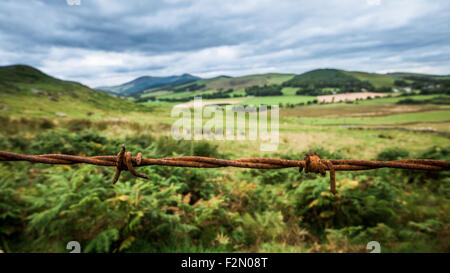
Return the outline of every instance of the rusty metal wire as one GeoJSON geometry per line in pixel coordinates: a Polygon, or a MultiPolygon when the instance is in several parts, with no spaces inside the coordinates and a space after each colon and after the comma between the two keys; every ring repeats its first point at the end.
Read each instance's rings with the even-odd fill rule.
{"type": "Polygon", "coordinates": [[[292,160],[268,158],[248,158],[233,160],[229,160],[205,157],[193,156],[177,157],[157,159],[143,158],[140,152],[134,158],[131,153],[125,151],[125,145],[123,145],[117,156],[96,156],[88,157],[60,154],[27,155],[8,152],[4,151],[0,151],[0,161],[26,161],[34,163],[55,164],[77,164],[82,163],[103,166],[116,166],[116,171],[113,180],[113,184],[118,181],[121,171],[129,171],[135,176],[147,179],[146,175],[136,171],[135,167],[155,165],[183,167],[206,168],[233,167],[244,168],[267,169],[278,169],[296,167],[300,172],[321,174],[325,175],[328,170],[330,174],[330,189],[333,194],[336,194],[335,171],[350,171],[367,170],[381,168],[391,168],[406,169],[428,171],[441,171],[450,170],[450,162],[428,159],[411,159],[387,161],[349,160],[321,159],[311,151],[301,160],[292,160]]]}

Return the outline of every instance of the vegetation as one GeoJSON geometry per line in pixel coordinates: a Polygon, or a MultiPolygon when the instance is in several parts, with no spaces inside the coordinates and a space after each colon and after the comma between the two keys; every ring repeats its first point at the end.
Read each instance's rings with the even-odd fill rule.
{"type": "MultiPolygon", "coordinates": [[[[145,171],[150,177],[149,181],[137,179],[126,173],[117,185],[110,184],[114,169],[94,166],[63,166],[31,165],[27,163],[14,162],[0,164],[0,228],[1,248],[9,252],[22,251],[65,252],[65,244],[73,239],[79,241],[86,252],[272,251],[365,251],[365,243],[376,239],[383,245],[383,251],[448,251],[450,246],[448,238],[449,208],[450,177],[445,173],[430,175],[392,170],[382,170],[340,174],[338,178],[338,195],[334,196],[329,192],[328,178],[302,174],[295,170],[263,170],[237,171],[234,179],[224,179],[217,170],[189,169],[161,167],[148,167],[145,171]],[[16,172],[9,172],[13,163],[16,172]]],[[[70,154],[98,155],[116,153],[119,143],[126,142],[130,150],[141,151],[152,157],[179,155],[221,156],[216,146],[201,142],[178,142],[165,137],[139,136],[123,139],[107,138],[91,130],[75,134],[56,129],[25,140],[18,136],[1,137],[0,143],[11,150],[27,153],[49,153],[62,152],[70,154]]],[[[414,156],[450,160],[450,149],[435,147],[414,156]]],[[[379,153],[378,160],[398,159],[412,156],[408,151],[387,149],[379,153]]],[[[316,148],[320,155],[327,158],[343,158],[340,154],[316,148]]],[[[301,158],[301,154],[279,154],[283,158],[301,158]]]]}
{"type": "MultiPolygon", "coordinates": [[[[362,81],[357,78],[347,74],[339,70],[331,69],[318,69],[320,70],[315,70],[296,76],[290,80],[283,83],[283,86],[298,87],[303,88],[296,94],[307,95],[317,95],[322,94],[322,88],[336,88],[340,92],[344,93],[351,92],[360,92],[363,88],[367,90],[374,90],[374,86],[367,81],[362,81]]],[[[328,94],[331,93],[324,91],[328,94]]]]}
{"type": "Polygon", "coordinates": [[[192,84],[184,85],[184,86],[177,88],[172,88],[173,91],[176,92],[190,91],[194,91],[202,89],[207,85],[203,84],[200,84],[194,83],[192,84]]]}
{"type": "Polygon", "coordinates": [[[408,83],[406,81],[402,80],[395,80],[394,83],[395,86],[402,87],[408,86],[408,83]]]}
{"type": "Polygon", "coordinates": [[[221,76],[209,79],[203,79],[190,83],[169,87],[165,87],[150,89],[136,95],[137,100],[144,101],[143,97],[153,97],[158,100],[169,101],[165,99],[175,99],[174,102],[183,101],[187,101],[187,98],[193,96],[202,95],[206,93],[210,94],[216,92],[220,92],[220,90],[228,90],[233,89],[233,93],[230,93],[230,97],[240,97],[245,95],[245,88],[252,86],[272,85],[273,84],[278,85],[294,76],[293,74],[284,74],[268,73],[270,74],[251,75],[240,77],[221,76]],[[192,87],[192,91],[188,89],[192,87]]]}
{"type": "Polygon", "coordinates": [[[247,88],[246,87],[245,91],[247,95],[256,96],[278,96],[283,95],[282,91],[281,93],[282,87],[278,85],[264,85],[260,87],[255,85],[247,88]]]}
{"type": "MultiPolygon", "coordinates": [[[[232,88],[231,89],[225,91],[221,90],[217,91],[219,92],[205,93],[194,96],[180,97],[163,98],[159,98],[160,101],[175,102],[187,102],[195,99],[195,97],[201,97],[204,99],[212,99],[225,98],[229,98],[232,96],[229,94],[233,92],[232,88]]],[[[156,98],[154,97],[149,97],[145,98],[140,98],[135,102],[139,102],[149,100],[156,100],[156,98]]]]}
{"type": "Polygon", "coordinates": [[[423,74],[407,73],[391,73],[390,75],[397,78],[401,79],[401,81],[396,81],[397,83],[401,82],[405,82],[407,81],[411,83],[411,87],[415,90],[420,90],[421,94],[427,95],[430,94],[445,94],[450,95],[450,76],[440,76],[423,74]]]}
{"type": "Polygon", "coordinates": [[[414,83],[414,87],[421,90],[421,94],[425,95],[432,94],[443,94],[450,95],[450,80],[437,80],[433,81],[422,81],[416,82],[414,83]]]}
{"type": "Polygon", "coordinates": [[[424,113],[420,112],[414,113],[409,113],[395,114],[386,116],[364,117],[356,117],[334,118],[300,118],[301,122],[306,124],[325,125],[340,125],[344,124],[353,125],[359,125],[382,124],[388,125],[397,124],[405,124],[411,122],[444,122],[450,120],[450,110],[444,110],[442,111],[429,111],[424,113]]]}
{"type": "Polygon", "coordinates": [[[360,80],[361,81],[367,81],[376,88],[382,87],[383,86],[387,86],[391,87],[395,86],[395,78],[387,74],[383,74],[371,73],[356,71],[343,71],[342,69],[343,72],[360,80]]]}
{"type": "Polygon", "coordinates": [[[437,96],[430,99],[425,99],[419,100],[410,98],[404,99],[398,101],[397,104],[411,104],[415,105],[428,104],[447,105],[450,105],[450,97],[448,96],[437,96]]]}
{"type": "MultiPolygon", "coordinates": [[[[201,96],[205,99],[232,98],[241,98],[248,95],[245,90],[267,89],[263,86],[282,85],[281,93],[274,90],[270,95],[264,94],[271,97],[282,96],[315,96],[342,93],[367,91],[387,93],[395,91],[420,92],[425,95],[430,94],[449,94],[448,76],[442,76],[408,73],[394,73],[382,74],[332,69],[318,69],[298,75],[271,73],[238,77],[220,76],[209,79],[200,79],[183,83],[166,85],[147,89],[130,95],[139,103],[145,103],[151,105],[168,105],[192,100],[195,96],[201,96]],[[234,90],[227,95],[223,90],[234,90]]],[[[285,100],[279,98],[275,100],[285,100]]]]}
{"type": "Polygon", "coordinates": [[[87,87],[78,83],[60,80],[49,76],[34,68],[22,65],[0,67],[0,104],[4,106],[3,112],[10,114],[19,114],[27,116],[32,116],[36,115],[57,117],[58,116],[86,117],[91,116],[98,118],[103,118],[112,114],[124,111],[149,112],[153,111],[152,107],[141,105],[137,105],[125,99],[116,97],[87,87]]]}
{"type": "Polygon", "coordinates": [[[392,92],[392,88],[388,86],[380,86],[382,87],[375,88],[371,91],[376,92],[385,93],[392,92]]]}
{"type": "Polygon", "coordinates": [[[145,76],[137,78],[131,81],[118,86],[114,86],[98,87],[98,89],[106,92],[115,94],[136,96],[139,95],[147,89],[151,89],[165,87],[169,87],[180,85],[187,83],[196,81],[201,78],[187,74],[182,74],[184,75],[177,76],[159,77],[145,76]]]}
{"type": "MultiPolygon", "coordinates": [[[[286,95],[281,96],[276,96],[246,97],[235,97],[228,99],[220,99],[220,101],[239,101],[239,104],[244,105],[258,105],[263,104],[267,105],[284,104],[290,103],[298,106],[303,105],[307,105],[309,101],[311,103],[318,98],[312,96],[308,96],[286,95]]],[[[215,100],[210,100],[213,101],[215,100]]]]}

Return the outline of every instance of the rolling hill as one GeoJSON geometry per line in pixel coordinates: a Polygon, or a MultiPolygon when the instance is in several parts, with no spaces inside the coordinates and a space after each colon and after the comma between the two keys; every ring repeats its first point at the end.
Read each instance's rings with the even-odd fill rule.
{"type": "Polygon", "coordinates": [[[364,72],[354,71],[341,71],[346,74],[354,77],[360,80],[361,81],[367,81],[372,84],[375,88],[386,87],[392,87],[394,86],[394,82],[396,79],[386,74],[381,74],[364,72]]]}
{"type": "Polygon", "coordinates": [[[177,76],[158,77],[148,76],[143,76],[135,79],[129,82],[116,86],[111,86],[97,87],[96,89],[107,92],[115,94],[124,95],[132,95],[143,91],[149,89],[157,87],[179,85],[199,80],[201,78],[188,74],[184,74],[177,76]]]}
{"type": "Polygon", "coordinates": [[[204,82],[205,85],[204,90],[232,89],[236,90],[245,88],[251,86],[256,85],[260,86],[266,84],[280,84],[285,81],[295,76],[292,74],[269,73],[268,74],[252,75],[237,77],[218,77],[208,80],[204,82]]]}
{"type": "Polygon", "coordinates": [[[305,87],[311,85],[318,87],[331,87],[344,88],[354,86],[367,89],[374,88],[379,88],[386,87],[390,88],[394,87],[396,78],[389,76],[391,75],[356,71],[349,71],[334,69],[316,69],[296,76],[283,84],[286,86],[299,87],[305,87]]]}
{"type": "Polygon", "coordinates": [[[52,77],[30,66],[24,65],[12,65],[10,66],[0,66],[0,115],[3,114],[25,116],[33,116],[62,117],[68,116],[75,117],[84,117],[89,116],[101,118],[107,116],[112,113],[126,111],[151,111],[152,108],[134,103],[126,99],[107,94],[103,92],[95,90],[76,82],[66,81],[52,77]]]}
{"type": "Polygon", "coordinates": [[[348,74],[341,70],[333,69],[317,69],[298,75],[287,81],[283,83],[285,86],[298,87],[305,87],[310,85],[328,87],[336,87],[347,84],[351,84],[360,82],[360,80],[352,75],[348,74]]]}
{"type": "MultiPolygon", "coordinates": [[[[256,85],[259,86],[275,84],[284,86],[283,93],[289,95],[295,95],[296,90],[302,87],[313,86],[316,88],[330,88],[334,90],[343,90],[339,92],[352,92],[363,88],[367,89],[390,88],[395,87],[395,81],[397,78],[387,74],[382,74],[354,71],[349,71],[334,69],[317,69],[297,75],[293,74],[272,73],[237,77],[221,76],[208,79],[202,79],[184,84],[151,88],[145,90],[134,94],[133,96],[141,101],[147,98],[170,99],[180,99],[200,95],[204,96],[210,94],[220,91],[232,90],[231,96],[240,96],[245,95],[245,88],[256,85]]],[[[304,95],[315,95],[311,93],[304,95]]]]}
{"type": "Polygon", "coordinates": [[[201,79],[190,83],[174,86],[170,86],[148,89],[142,92],[134,94],[135,97],[140,98],[153,97],[164,98],[185,97],[194,95],[208,94],[220,91],[221,90],[228,90],[233,89],[232,94],[245,94],[244,89],[254,85],[261,86],[265,84],[269,85],[272,84],[281,84],[295,76],[295,74],[267,73],[268,74],[248,75],[240,77],[220,76],[208,79],[201,79]]]}
{"type": "Polygon", "coordinates": [[[388,73],[387,75],[394,78],[399,79],[435,79],[439,80],[450,79],[450,75],[441,75],[425,74],[421,73],[401,72],[394,72],[392,73],[388,73]]]}
{"type": "MultiPolygon", "coordinates": [[[[156,99],[160,102],[174,103],[191,100],[195,96],[202,96],[206,99],[232,99],[246,96],[245,89],[251,86],[282,85],[283,101],[302,100],[298,95],[303,95],[311,99],[323,92],[358,92],[363,88],[368,90],[382,88],[393,88],[399,79],[407,79],[405,84],[413,84],[416,80],[410,80],[411,77],[430,77],[436,79],[445,79],[449,76],[426,75],[410,73],[396,73],[382,74],[332,69],[317,69],[297,75],[293,74],[272,73],[243,76],[239,77],[221,76],[205,79],[186,74],[178,76],[160,77],[154,77],[144,76],[127,83],[112,87],[104,87],[103,91],[92,89],[79,83],[61,80],[50,76],[32,67],[23,65],[0,66],[0,113],[6,109],[22,115],[40,113],[55,117],[55,113],[62,112],[70,115],[85,116],[92,109],[97,109],[104,114],[109,111],[122,111],[131,109],[135,111],[147,111],[151,109],[131,101],[144,102],[156,99]],[[304,93],[298,94],[299,90],[304,93]]],[[[265,100],[271,100],[268,96],[265,100]]]]}

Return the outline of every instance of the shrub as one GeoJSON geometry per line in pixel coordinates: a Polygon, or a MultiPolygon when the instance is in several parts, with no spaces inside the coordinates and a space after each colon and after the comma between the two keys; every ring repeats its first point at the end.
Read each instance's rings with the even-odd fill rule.
{"type": "MultiPolygon", "coordinates": [[[[25,162],[5,162],[0,165],[0,249],[10,252],[68,252],[65,248],[68,241],[80,241],[83,252],[104,252],[257,251],[338,251],[365,252],[367,241],[380,241],[383,251],[448,251],[450,246],[449,234],[450,181],[449,172],[440,172],[436,177],[431,174],[407,171],[401,175],[399,170],[383,169],[359,172],[336,172],[337,196],[329,192],[329,176],[299,173],[297,168],[278,170],[235,170],[226,173],[219,169],[207,169],[149,166],[139,169],[150,177],[147,181],[123,171],[119,182],[113,186],[111,180],[115,172],[114,168],[78,164],[50,166],[25,162]]],[[[130,136],[123,138],[108,138],[91,129],[73,133],[64,129],[50,130],[35,136],[14,136],[0,137],[0,145],[8,150],[32,154],[43,153],[60,153],[93,155],[117,153],[123,142],[129,151],[142,151],[145,157],[157,157],[190,154],[221,157],[216,146],[206,142],[175,141],[168,137],[130,136]]],[[[434,147],[413,156],[417,157],[449,160],[450,148],[434,147]]],[[[381,151],[377,158],[381,160],[391,160],[413,155],[397,148],[381,151]]],[[[322,158],[343,158],[339,151],[333,152],[314,146],[314,151],[322,158]]],[[[289,159],[302,159],[307,150],[301,153],[273,154],[269,156],[289,159]]]]}
{"type": "Polygon", "coordinates": [[[92,123],[90,120],[86,119],[72,119],[67,122],[66,127],[72,132],[79,132],[83,130],[91,128],[92,124],[92,123]]]}
{"type": "Polygon", "coordinates": [[[393,147],[395,148],[387,148],[380,152],[377,156],[376,160],[381,161],[387,161],[396,160],[405,159],[409,157],[409,152],[405,149],[397,147],[393,147]]]}

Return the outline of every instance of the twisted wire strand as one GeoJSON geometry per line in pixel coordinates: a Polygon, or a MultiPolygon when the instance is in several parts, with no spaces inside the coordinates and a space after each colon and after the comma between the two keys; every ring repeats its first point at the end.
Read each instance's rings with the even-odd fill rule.
{"type": "Polygon", "coordinates": [[[195,156],[174,157],[157,159],[147,158],[142,158],[141,152],[134,158],[130,152],[125,152],[125,145],[122,145],[121,149],[117,156],[94,156],[88,157],[60,154],[29,155],[0,151],[0,161],[26,161],[34,163],[55,164],[88,164],[100,166],[116,166],[116,172],[112,182],[115,183],[118,181],[121,171],[129,171],[135,176],[143,178],[149,178],[144,174],[136,171],[135,167],[155,165],[179,167],[210,168],[231,167],[261,169],[279,169],[297,167],[301,173],[304,169],[306,173],[315,173],[325,175],[327,171],[330,173],[330,189],[334,194],[336,193],[335,180],[335,171],[351,171],[366,170],[382,168],[389,168],[406,169],[426,171],[441,171],[450,170],[450,162],[440,160],[424,159],[410,159],[387,161],[353,160],[322,159],[311,151],[301,160],[293,160],[270,158],[247,158],[232,160],[195,156]]]}

